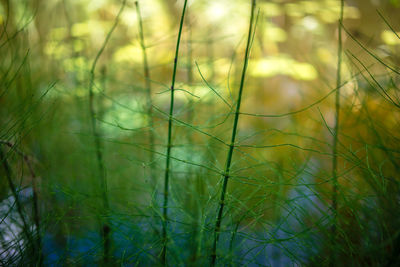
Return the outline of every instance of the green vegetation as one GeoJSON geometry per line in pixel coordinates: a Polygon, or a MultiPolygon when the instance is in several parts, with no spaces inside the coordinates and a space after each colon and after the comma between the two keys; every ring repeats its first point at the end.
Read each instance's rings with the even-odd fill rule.
{"type": "Polygon", "coordinates": [[[398,54],[400,48],[399,1],[354,0],[242,0],[238,1],[178,0],[84,0],[20,1],[0,0],[0,225],[0,266],[380,266],[398,266],[400,262],[400,157],[400,92],[400,62],[398,54]]]}

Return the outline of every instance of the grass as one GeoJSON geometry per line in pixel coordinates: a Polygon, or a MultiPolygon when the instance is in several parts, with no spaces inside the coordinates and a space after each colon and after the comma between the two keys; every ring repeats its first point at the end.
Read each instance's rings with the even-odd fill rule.
{"type": "Polygon", "coordinates": [[[173,70],[172,74],[172,78],[170,90],[170,97],[168,125],[168,129],[167,146],[165,170],[164,183],[164,199],[163,203],[162,232],[162,237],[163,243],[161,255],[161,261],[163,265],[167,265],[167,255],[168,235],[167,231],[168,223],[168,211],[169,189],[170,166],[172,143],[172,134],[174,110],[174,96],[176,75],[178,62],[179,50],[184,20],[187,4],[187,0],[185,0],[183,7],[180,21],[178,34],[175,53],[173,70]]]}
{"type": "MultiPolygon", "coordinates": [[[[294,1],[290,3],[260,2],[254,0],[226,5],[221,2],[181,1],[176,5],[153,5],[146,1],[110,1],[110,5],[93,5],[87,15],[83,4],[76,13],[77,4],[65,0],[54,6],[54,14],[66,16],[48,28],[41,20],[49,10],[40,8],[34,15],[35,3],[3,1],[0,5],[0,51],[4,58],[0,63],[0,107],[0,141],[0,235],[0,266],[56,266],[60,265],[89,266],[397,266],[400,249],[399,191],[399,96],[398,45],[374,46],[372,40],[380,44],[379,38],[365,40],[350,27],[353,9],[344,0],[335,2],[337,10],[324,9],[324,19],[337,18],[338,24],[325,22],[313,9],[319,2],[294,1]],[[312,67],[318,73],[314,80],[301,80],[295,71],[306,72],[312,67]],[[275,74],[269,76],[270,63],[275,74]],[[295,44],[295,35],[303,36],[295,44]],[[337,62],[331,60],[337,52],[337,62]],[[332,37],[337,29],[338,39],[332,37]],[[309,13],[301,15],[303,8],[309,13]]],[[[396,26],[382,9],[376,15],[393,44],[399,39],[396,26]]]]}
{"type": "MultiPolygon", "coordinates": [[[[5,171],[6,176],[9,187],[13,196],[15,200],[15,205],[17,209],[18,214],[23,224],[22,227],[23,232],[28,242],[27,246],[33,245],[34,241],[27,222],[25,217],[25,213],[23,209],[23,207],[19,199],[18,192],[15,185],[14,184],[12,171],[6,156],[2,149],[1,151],[0,149],[0,158],[5,171]]],[[[32,253],[33,255],[33,252],[29,252],[27,253],[32,253]]]]}
{"type": "Polygon", "coordinates": [[[229,149],[226,160],[225,168],[223,176],[223,182],[217,217],[214,230],[214,238],[212,250],[211,255],[211,266],[215,265],[217,257],[217,252],[216,252],[219,239],[220,231],[225,203],[225,198],[227,190],[228,182],[230,175],[230,171],[232,160],[236,139],[237,130],[239,119],[240,109],[245,80],[249,57],[250,57],[250,49],[252,40],[254,23],[254,15],[256,3],[257,1],[253,0],[251,6],[251,11],[249,27],[248,35],[243,67],[240,83],[239,91],[238,96],[236,103],[236,107],[234,121],[232,129],[232,133],[231,140],[229,145],[229,149]]]}
{"type": "Polygon", "coordinates": [[[109,202],[108,193],[107,183],[106,168],[104,163],[103,148],[101,141],[99,132],[96,121],[96,114],[94,104],[94,95],[95,73],[98,61],[102,54],[113,32],[117,26],[121,15],[123,11],[126,4],[126,0],[124,0],[118,13],[114,23],[107,34],[105,39],[92,64],[90,72],[89,94],[89,110],[92,134],[93,134],[97,163],[98,170],[97,176],[99,177],[101,186],[101,196],[103,204],[103,218],[104,222],[102,224],[100,232],[101,232],[103,245],[103,264],[106,266],[110,264],[111,252],[111,239],[110,235],[112,230],[108,219],[110,206],[109,202]]]}
{"type": "MultiPolygon", "coordinates": [[[[147,107],[148,125],[150,129],[149,138],[150,150],[153,151],[155,150],[155,137],[153,131],[154,126],[152,93],[150,71],[147,56],[146,46],[145,42],[143,24],[142,18],[138,1],[135,2],[137,12],[137,16],[139,20],[139,26],[140,46],[142,50],[143,62],[143,70],[145,82],[145,89],[147,93],[147,107]]],[[[149,160],[150,162],[149,168],[150,166],[150,179],[155,187],[156,183],[155,178],[155,171],[154,173],[155,168],[154,164],[155,158],[153,152],[150,152],[150,156],[149,160]]]]}
{"type": "Polygon", "coordinates": [[[341,0],[340,13],[340,17],[338,23],[338,54],[337,73],[335,103],[335,122],[333,131],[332,166],[332,179],[333,183],[332,202],[333,223],[332,228],[332,253],[330,261],[330,266],[337,266],[336,252],[337,242],[338,242],[337,235],[337,217],[338,195],[338,153],[337,149],[339,132],[340,118],[340,100],[341,75],[342,67],[341,69],[342,61],[342,30],[341,26],[343,22],[344,1],[341,0]]]}

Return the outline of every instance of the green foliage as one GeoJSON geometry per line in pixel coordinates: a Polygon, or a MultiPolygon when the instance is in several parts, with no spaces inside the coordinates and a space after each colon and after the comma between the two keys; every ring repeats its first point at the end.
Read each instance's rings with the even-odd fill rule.
{"type": "Polygon", "coordinates": [[[258,1],[201,0],[91,1],[54,0],[50,1],[2,0],[0,4],[0,190],[0,266],[156,266],[160,265],[179,266],[397,266],[400,260],[399,145],[400,79],[398,1],[342,1],[338,0],[258,1]]]}

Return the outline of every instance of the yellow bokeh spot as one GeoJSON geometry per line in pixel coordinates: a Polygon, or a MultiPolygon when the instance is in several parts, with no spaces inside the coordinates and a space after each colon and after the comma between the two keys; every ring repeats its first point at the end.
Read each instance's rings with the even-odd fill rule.
{"type": "Polygon", "coordinates": [[[333,58],[331,53],[328,49],[322,48],[318,48],[316,52],[317,52],[317,55],[320,61],[324,63],[329,63],[333,61],[333,58]]]}
{"type": "MultiPolygon", "coordinates": [[[[332,23],[337,22],[339,18],[338,13],[331,9],[322,9],[324,10],[320,10],[320,12],[318,14],[320,19],[325,22],[328,23],[332,23]]],[[[333,9],[335,9],[334,7],[333,9]]]]}
{"type": "Polygon", "coordinates": [[[51,40],[59,40],[64,39],[67,35],[67,29],[64,27],[59,27],[51,30],[49,35],[51,40]]]}
{"type": "Polygon", "coordinates": [[[137,17],[136,10],[134,9],[126,9],[121,15],[121,21],[126,25],[132,27],[136,25],[137,21],[137,17]]]}
{"type": "Polygon", "coordinates": [[[90,31],[90,28],[88,23],[86,22],[84,23],[75,23],[72,27],[71,32],[73,36],[82,36],[89,35],[90,31]]]}
{"type": "Polygon", "coordinates": [[[84,48],[84,42],[81,40],[76,40],[73,42],[73,46],[74,52],[79,52],[83,50],[84,48]]]}
{"type": "Polygon", "coordinates": [[[305,16],[302,21],[302,26],[303,24],[304,28],[310,31],[312,31],[316,30],[319,26],[319,22],[312,16],[305,16]]]}
{"type": "Polygon", "coordinates": [[[270,25],[266,27],[265,32],[265,37],[267,42],[272,42],[270,41],[277,42],[282,42],[286,41],[287,37],[287,36],[286,32],[282,29],[278,27],[271,25],[270,25]]]}
{"type": "Polygon", "coordinates": [[[301,80],[312,80],[316,79],[318,75],[316,70],[315,69],[311,64],[307,63],[305,63],[295,62],[289,70],[290,71],[292,72],[291,75],[293,78],[301,80]]]}
{"type": "Polygon", "coordinates": [[[355,7],[345,7],[344,10],[344,16],[345,18],[354,19],[359,19],[361,16],[359,9],[355,7]]]}
{"type": "Polygon", "coordinates": [[[254,76],[259,77],[268,77],[273,76],[279,74],[280,69],[282,68],[281,65],[285,63],[277,58],[271,58],[269,59],[265,59],[257,60],[257,61],[253,63],[253,67],[250,69],[250,73],[254,76]]]}
{"type": "Polygon", "coordinates": [[[286,56],[278,56],[276,57],[271,57],[262,59],[257,61],[252,64],[253,65],[250,69],[251,76],[260,77],[269,77],[279,75],[286,75],[298,80],[313,80],[317,78],[318,74],[314,67],[311,64],[303,62],[299,62],[286,56]]]}
{"type": "Polygon", "coordinates": [[[132,44],[130,45],[124,46],[118,49],[114,54],[114,60],[117,62],[128,62],[141,63],[142,61],[142,51],[139,45],[136,45],[132,44]]]}
{"type": "MultiPolygon", "coordinates": [[[[340,1],[332,0],[326,0],[322,5],[318,13],[320,17],[320,19],[327,23],[333,23],[338,21],[339,20],[341,7],[340,6],[340,1]]],[[[344,18],[351,19],[356,19],[360,18],[361,15],[359,9],[353,6],[345,6],[344,9],[343,14],[344,18]]]]}
{"type": "Polygon", "coordinates": [[[306,13],[313,14],[317,12],[320,8],[320,4],[314,1],[302,1],[300,4],[303,8],[306,13]]]}
{"type": "Polygon", "coordinates": [[[282,9],[277,5],[278,4],[265,2],[261,4],[261,8],[262,8],[264,12],[267,17],[274,17],[282,15],[283,12],[282,9]]]}
{"type": "Polygon", "coordinates": [[[75,58],[70,58],[63,61],[65,62],[63,62],[65,70],[71,72],[75,72],[77,69],[86,70],[89,68],[89,62],[83,57],[77,57],[75,58]]]}
{"type": "Polygon", "coordinates": [[[230,67],[230,63],[231,63],[229,59],[227,58],[221,58],[214,61],[214,67],[217,73],[222,76],[225,75],[227,75],[230,67]]]}
{"type": "Polygon", "coordinates": [[[285,5],[285,9],[288,15],[294,17],[302,17],[304,14],[304,12],[301,7],[302,7],[301,5],[293,3],[289,3],[285,5]]]}
{"type": "MultiPolygon", "coordinates": [[[[388,30],[386,30],[381,33],[381,37],[384,43],[388,45],[396,45],[400,44],[400,40],[398,36],[393,32],[388,30]]],[[[398,32],[397,35],[400,35],[400,32],[398,32]]]]}
{"type": "Polygon", "coordinates": [[[58,59],[61,58],[65,57],[65,56],[68,52],[67,47],[61,43],[55,41],[51,41],[47,43],[44,48],[44,53],[50,56],[52,56],[58,59]]]}
{"type": "Polygon", "coordinates": [[[208,14],[210,19],[216,21],[222,18],[226,15],[227,11],[227,7],[222,3],[214,1],[215,2],[211,2],[207,11],[208,14]]]}

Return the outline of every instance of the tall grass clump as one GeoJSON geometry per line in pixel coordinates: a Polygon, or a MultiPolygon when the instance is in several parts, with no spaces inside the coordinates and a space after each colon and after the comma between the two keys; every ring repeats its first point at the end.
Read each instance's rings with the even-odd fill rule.
{"type": "Polygon", "coordinates": [[[35,247],[33,245],[34,243],[31,231],[30,232],[30,227],[28,223],[26,217],[25,219],[26,214],[24,210],[18,194],[19,193],[13,181],[15,179],[8,161],[7,156],[3,151],[3,148],[1,148],[0,153],[0,159],[4,168],[6,178],[11,192],[14,198],[15,202],[16,209],[21,221],[22,221],[22,229],[24,236],[26,239],[26,244],[24,244],[28,250],[28,253],[28,254],[35,255],[34,251],[35,247]]]}
{"type": "Polygon", "coordinates": [[[30,254],[37,266],[43,266],[42,236],[41,238],[41,221],[39,208],[38,189],[38,178],[35,172],[31,158],[23,152],[16,148],[15,145],[9,142],[0,141],[0,145],[7,147],[13,152],[17,153],[22,159],[28,170],[31,177],[32,193],[32,204],[31,208],[32,212],[32,221],[34,226],[34,230],[28,225],[30,224],[25,217],[26,212],[25,212],[19,196],[13,181],[13,173],[10,165],[7,159],[8,154],[4,154],[3,149],[0,149],[0,158],[3,164],[9,186],[15,201],[18,213],[23,224],[23,232],[28,242],[26,245],[28,249],[32,249],[32,251],[27,254],[30,254]]]}
{"type": "MultiPolygon", "coordinates": [[[[399,62],[391,50],[388,57],[383,57],[370,49],[351,33],[348,28],[342,25],[344,31],[361,51],[365,52],[366,56],[347,50],[346,54],[355,69],[360,73],[358,82],[362,87],[363,91],[359,92],[358,96],[362,105],[363,116],[361,118],[364,132],[360,133],[360,140],[364,146],[363,156],[348,148],[352,163],[358,166],[359,174],[371,192],[369,196],[365,196],[364,204],[358,213],[360,220],[358,227],[363,234],[364,246],[358,249],[357,264],[360,266],[364,264],[375,266],[396,266],[399,261],[399,232],[393,229],[398,229],[400,222],[395,214],[400,209],[398,198],[400,191],[399,183],[396,177],[399,169],[398,156],[398,135],[394,130],[398,122],[397,118],[399,109],[399,88],[398,84],[400,72],[398,70],[399,62]],[[370,104],[373,100],[379,102],[379,107],[370,104]],[[367,59],[372,59],[372,64],[364,63],[367,59]],[[392,111],[391,115],[386,114],[388,110],[392,111]],[[386,120],[387,115],[391,118],[386,120]]],[[[378,14],[397,40],[400,40],[399,36],[383,15],[378,10],[378,14]]],[[[341,252],[342,259],[349,254],[344,245],[341,252]]]]}
{"type": "Polygon", "coordinates": [[[0,2],[0,103],[0,266],[321,266],[397,266],[400,259],[400,184],[399,180],[400,162],[400,90],[399,65],[400,34],[394,16],[400,5],[397,1],[329,0],[324,1],[184,0],[30,1],[4,1],[0,2]],[[373,11],[380,1],[378,14],[373,11]]]}
{"type": "Polygon", "coordinates": [[[50,88],[41,93],[33,79],[31,64],[34,57],[29,48],[30,43],[28,30],[28,26],[32,20],[32,15],[28,12],[22,15],[17,13],[12,2],[5,1],[0,4],[0,53],[2,57],[0,64],[0,112],[1,116],[0,123],[0,183],[1,187],[0,194],[0,266],[17,266],[26,265],[43,266],[43,246],[42,233],[45,228],[41,218],[40,209],[42,205],[39,198],[39,178],[35,169],[37,161],[33,155],[24,152],[28,149],[32,130],[36,129],[43,114],[40,114],[43,100],[50,88]]]}

